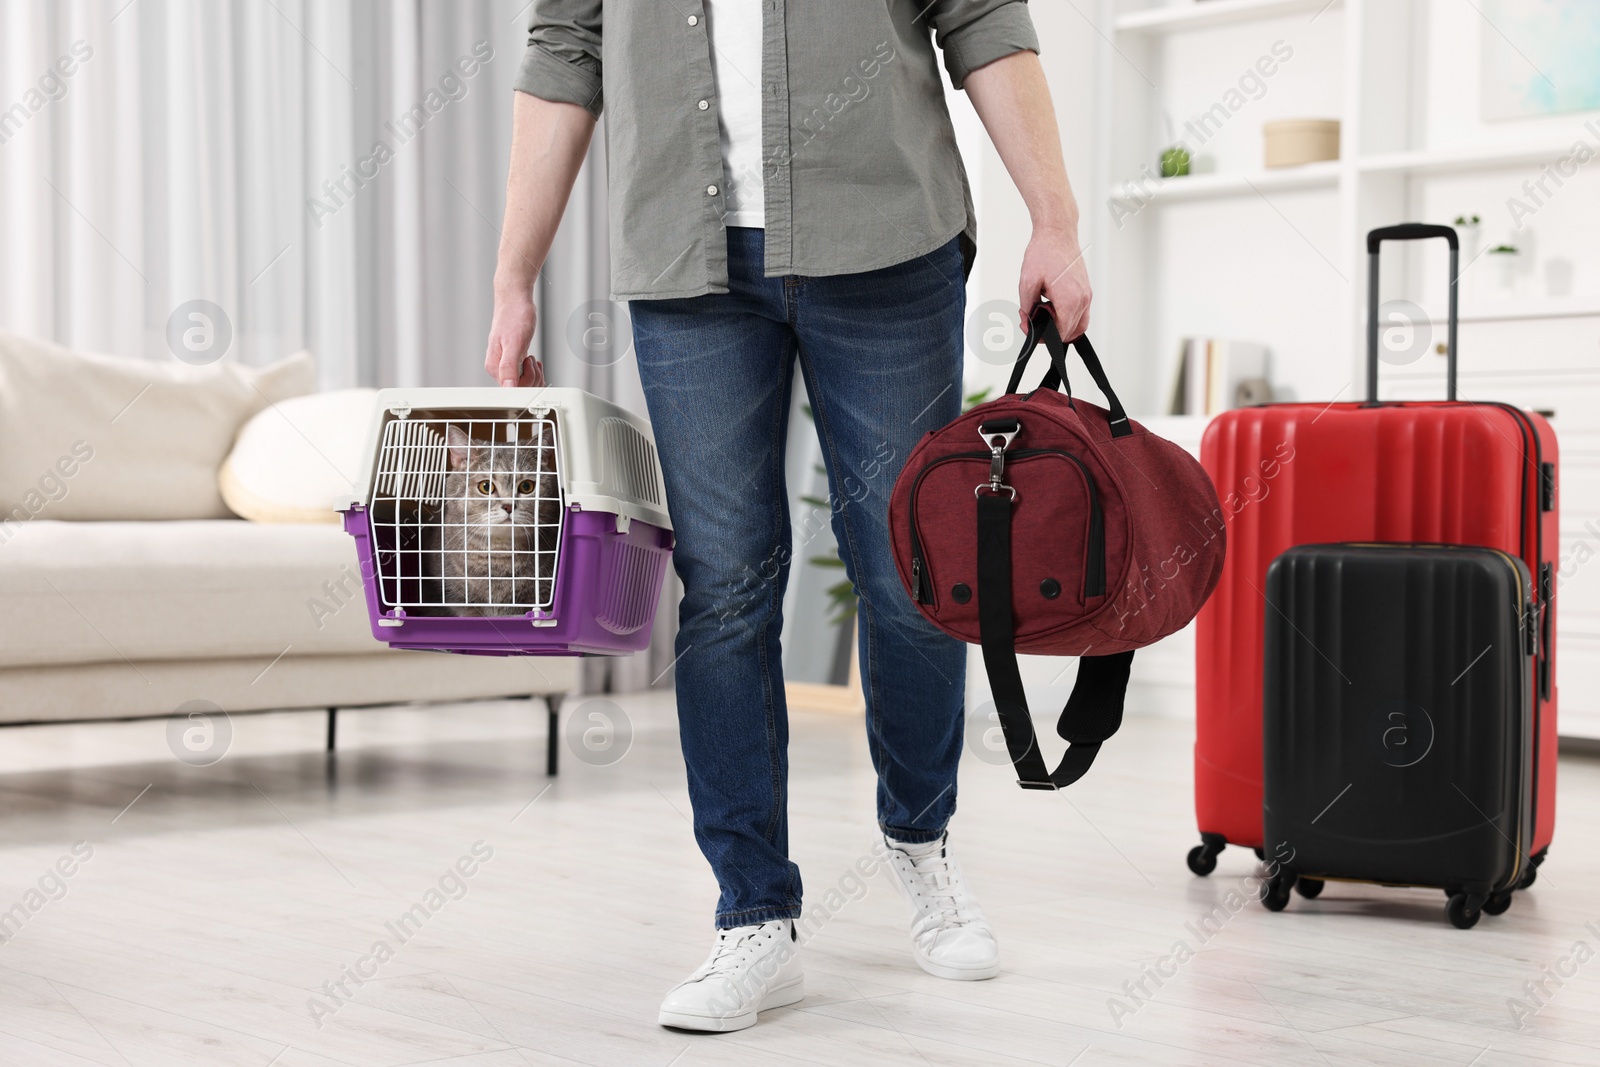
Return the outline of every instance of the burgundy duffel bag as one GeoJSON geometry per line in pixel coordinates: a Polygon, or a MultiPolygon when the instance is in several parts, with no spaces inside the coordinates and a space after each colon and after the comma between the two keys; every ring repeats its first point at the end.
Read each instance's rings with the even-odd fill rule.
{"type": "Polygon", "coordinates": [[[903,583],[923,614],[944,633],[981,646],[1007,748],[1024,788],[1055,789],[1071,784],[1087,771],[1101,744],[1120,726],[1133,653],[1190,623],[1219,580],[1224,558],[1223,514],[1212,481],[1191,454],[1128,419],[1085,335],[1072,342],[1111,410],[1071,397],[1063,343],[1047,308],[1037,308],[1004,396],[979,406],[923,438],[909,457],[891,496],[890,521],[895,559],[903,583]],[[1016,653],[1081,656],[1077,680],[1056,729],[1069,748],[1055,772],[1047,769],[1032,729],[1016,653]],[[1017,392],[1026,361],[1042,340],[1052,364],[1038,388],[1024,395],[1017,392]]]}

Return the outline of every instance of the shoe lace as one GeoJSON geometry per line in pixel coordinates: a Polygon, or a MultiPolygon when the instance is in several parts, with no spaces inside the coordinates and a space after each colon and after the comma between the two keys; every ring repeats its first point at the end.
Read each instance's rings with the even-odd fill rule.
{"type": "Polygon", "coordinates": [[[705,966],[705,977],[730,975],[738,972],[763,938],[773,936],[771,931],[758,926],[753,928],[741,928],[719,932],[717,945],[705,966]]]}
{"type": "Polygon", "coordinates": [[[936,918],[932,926],[936,928],[963,926],[975,920],[968,907],[968,899],[958,873],[945,849],[941,848],[925,856],[919,857],[906,856],[921,883],[921,896],[928,901],[930,910],[936,918]]]}

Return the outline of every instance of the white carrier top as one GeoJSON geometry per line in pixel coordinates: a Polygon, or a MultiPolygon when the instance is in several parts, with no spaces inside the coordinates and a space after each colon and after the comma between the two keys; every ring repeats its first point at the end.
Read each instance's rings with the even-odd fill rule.
{"type": "Polygon", "coordinates": [[[603,511],[619,515],[619,526],[634,519],[668,530],[672,529],[661,472],[649,421],[623,408],[577,388],[506,388],[492,387],[383,389],[377,393],[356,493],[341,504],[340,511],[370,505],[385,425],[397,419],[463,421],[471,416],[489,420],[554,415],[566,503],[586,511],[603,511]]]}

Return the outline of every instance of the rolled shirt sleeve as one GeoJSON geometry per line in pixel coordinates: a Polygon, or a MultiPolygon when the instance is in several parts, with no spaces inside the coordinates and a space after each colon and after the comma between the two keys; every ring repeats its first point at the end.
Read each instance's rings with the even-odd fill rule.
{"type": "Polygon", "coordinates": [[[530,23],[528,45],[514,83],[514,89],[543,99],[582,106],[598,119],[603,107],[602,50],[602,0],[536,0],[530,23]]]}
{"type": "Polygon", "coordinates": [[[952,83],[958,90],[972,71],[996,60],[1020,51],[1040,52],[1040,45],[1024,0],[935,0],[930,6],[929,16],[952,83]]]}

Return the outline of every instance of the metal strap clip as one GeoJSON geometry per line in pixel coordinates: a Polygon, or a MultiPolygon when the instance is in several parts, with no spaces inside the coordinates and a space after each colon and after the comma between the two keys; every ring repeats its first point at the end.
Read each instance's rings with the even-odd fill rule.
{"type": "MultiPolygon", "coordinates": [[[[1016,494],[1014,488],[1003,485],[1004,454],[1011,442],[1020,431],[1021,427],[1018,420],[1013,419],[994,423],[980,424],[979,429],[980,436],[991,450],[991,466],[987,487],[991,492],[998,493],[1004,489],[1009,491],[1014,500],[1016,494]]],[[[985,487],[981,485],[975,488],[975,493],[985,487]]]]}

